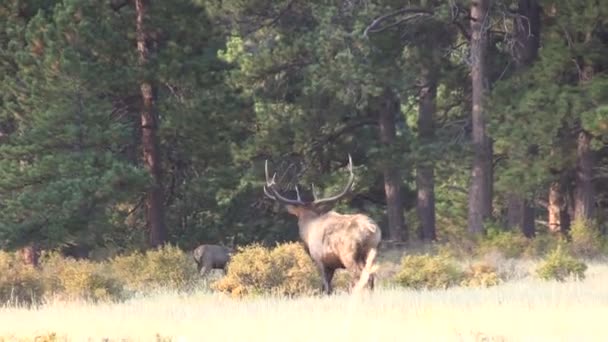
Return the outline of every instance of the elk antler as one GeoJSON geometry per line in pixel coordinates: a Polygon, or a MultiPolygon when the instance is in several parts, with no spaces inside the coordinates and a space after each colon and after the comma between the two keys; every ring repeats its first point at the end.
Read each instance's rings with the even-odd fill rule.
{"type": "Polygon", "coordinates": [[[266,184],[264,187],[264,194],[271,199],[275,200],[284,204],[295,205],[301,206],[307,204],[301,200],[299,194],[297,190],[298,196],[297,200],[292,200],[282,196],[276,188],[276,184],[275,180],[276,176],[276,172],[271,179],[269,179],[268,166],[267,159],[265,162],[265,172],[266,184]]]}
{"type": "Polygon", "coordinates": [[[264,187],[264,194],[271,199],[275,200],[284,204],[297,205],[299,206],[311,204],[315,206],[322,204],[334,202],[340,199],[353,189],[352,188],[354,181],[354,177],[352,159],[349,153],[348,155],[349,163],[347,167],[350,174],[349,180],[343,191],[340,193],[331,197],[319,199],[317,197],[314,184],[311,185],[314,199],[312,202],[304,202],[301,198],[298,189],[296,185],[296,192],[297,198],[296,200],[285,198],[287,197],[282,196],[276,188],[276,181],[275,183],[276,172],[270,180],[269,176],[267,159],[265,163],[265,170],[266,184],[264,187]]]}
{"type": "Polygon", "coordinates": [[[322,204],[334,202],[340,199],[353,189],[352,188],[354,181],[354,177],[352,159],[350,154],[348,154],[349,163],[347,167],[350,174],[348,182],[342,192],[336,195],[327,198],[317,199],[314,193],[314,185],[313,188],[313,195],[315,199],[313,203],[316,206],[322,204]]]}

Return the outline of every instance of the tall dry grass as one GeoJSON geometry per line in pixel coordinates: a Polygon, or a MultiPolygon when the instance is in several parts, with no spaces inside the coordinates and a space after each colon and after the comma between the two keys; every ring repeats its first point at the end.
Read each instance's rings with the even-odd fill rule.
{"type": "Polygon", "coordinates": [[[34,309],[7,307],[0,309],[0,336],[32,339],[36,336],[55,332],[60,339],[65,337],[70,341],[101,341],[105,338],[115,341],[157,341],[157,335],[176,341],[391,341],[608,341],[605,319],[608,315],[608,264],[590,264],[586,280],[579,282],[545,282],[528,277],[489,288],[452,288],[447,290],[421,291],[387,288],[355,297],[344,294],[328,297],[312,297],[293,299],[270,297],[236,300],[221,295],[202,292],[186,295],[161,293],[120,303],[92,304],[84,302],[51,302],[34,309]]]}

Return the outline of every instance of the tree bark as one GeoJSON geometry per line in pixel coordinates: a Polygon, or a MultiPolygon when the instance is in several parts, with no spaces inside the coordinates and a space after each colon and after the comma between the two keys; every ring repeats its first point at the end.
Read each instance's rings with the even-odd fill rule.
{"type": "MultiPolygon", "coordinates": [[[[428,241],[436,239],[435,214],[434,173],[434,164],[431,157],[425,156],[421,156],[416,171],[417,199],[417,211],[420,221],[420,239],[428,241]]],[[[430,70],[424,70],[421,74],[421,83],[423,86],[420,92],[419,103],[418,129],[419,133],[419,140],[423,146],[432,142],[434,138],[434,118],[436,110],[436,81],[430,70]]]]}
{"type": "Polygon", "coordinates": [[[507,195],[508,197],[507,202],[508,200],[507,226],[512,229],[516,229],[517,228],[521,230],[524,236],[531,238],[535,235],[534,216],[534,209],[530,203],[525,198],[518,194],[512,193],[507,195]]]}
{"type": "Polygon", "coordinates": [[[593,153],[591,149],[591,136],[587,133],[583,131],[579,133],[577,141],[577,155],[576,178],[576,187],[574,199],[574,220],[587,220],[592,219],[594,211],[594,191],[592,179],[593,177],[593,153]]]}
{"type": "Polygon", "coordinates": [[[515,20],[515,29],[516,43],[514,46],[514,58],[518,68],[527,67],[537,58],[540,44],[541,18],[541,8],[537,0],[519,0],[518,5],[518,12],[519,16],[515,20]]]}
{"type": "Polygon", "coordinates": [[[481,234],[484,230],[483,221],[491,216],[492,208],[492,184],[493,172],[491,143],[487,133],[484,103],[487,92],[488,82],[486,71],[486,64],[489,22],[488,16],[489,0],[473,0],[471,7],[471,51],[472,107],[472,135],[474,155],[471,177],[471,183],[469,193],[469,206],[468,219],[469,231],[474,234],[481,234]]]}
{"type": "MultiPolygon", "coordinates": [[[[142,99],[141,118],[141,140],[144,164],[153,181],[153,183],[148,190],[146,197],[146,218],[149,231],[149,242],[152,247],[160,246],[166,242],[167,234],[164,219],[164,212],[162,182],[162,177],[159,146],[157,134],[158,126],[157,118],[155,112],[154,95],[153,84],[146,76],[140,82],[140,91],[142,99]]],[[[138,60],[144,75],[149,59],[149,52],[146,45],[147,41],[147,34],[144,23],[148,4],[145,0],[135,0],[136,12],[136,33],[138,56],[138,60]]]]}
{"type": "MultiPolygon", "coordinates": [[[[383,163],[384,186],[387,205],[387,211],[389,234],[391,240],[403,241],[408,239],[408,234],[404,216],[404,209],[401,188],[401,176],[398,168],[389,156],[383,163]]],[[[378,117],[381,143],[389,149],[392,148],[396,138],[396,121],[395,117],[399,112],[399,102],[392,90],[386,89],[383,96],[378,117]]]]}
{"type": "MultiPolygon", "coordinates": [[[[529,67],[537,57],[540,39],[540,26],[541,20],[540,13],[540,7],[537,0],[519,0],[518,5],[518,9],[519,17],[515,18],[514,26],[516,41],[514,48],[513,55],[518,72],[522,72],[524,68],[529,67]]],[[[526,237],[531,237],[535,235],[534,216],[534,209],[529,202],[520,194],[514,192],[507,195],[508,201],[507,226],[512,229],[518,227],[526,237]]]]}
{"type": "Polygon", "coordinates": [[[551,183],[549,191],[549,201],[547,209],[548,211],[548,226],[550,232],[557,233],[565,233],[569,229],[570,223],[570,216],[568,213],[568,207],[566,197],[563,190],[562,180],[551,183]]]}

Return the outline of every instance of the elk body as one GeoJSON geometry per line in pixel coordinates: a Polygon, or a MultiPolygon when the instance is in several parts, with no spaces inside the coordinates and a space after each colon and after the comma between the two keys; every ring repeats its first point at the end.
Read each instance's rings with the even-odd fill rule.
{"type": "Polygon", "coordinates": [[[194,259],[197,265],[197,270],[203,278],[207,273],[213,269],[221,269],[226,273],[226,267],[230,259],[232,252],[229,248],[220,245],[204,244],[194,249],[193,254],[194,259]]]}
{"type": "Polygon", "coordinates": [[[323,289],[325,293],[330,294],[332,290],[331,282],[336,269],[344,268],[351,274],[352,282],[351,286],[361,282],[373,290],[374,285],[373,264],[381,238],[381,232],[378,226],[370,217],[360,214],[341,214],[331,210],[332,205],[351,191],[354,180],[354,176],[352,168],[352,160],[349,154],[348,169],[350,173],[350,178],[344,190],[339,194],[331,197],[318,199],[313,188],[314,201],[303,201],[300,197],[296,187],[297,199],[290,199],[284,196],[278,191],[275,181],[275,176],[269,179],[267,161],[265,166],[266,180],[264,191],[266,196],[285,205],[289,213],[297,217],[300,237],[304,244],[306,250],[316,265],[323,280],[323,289]]]}

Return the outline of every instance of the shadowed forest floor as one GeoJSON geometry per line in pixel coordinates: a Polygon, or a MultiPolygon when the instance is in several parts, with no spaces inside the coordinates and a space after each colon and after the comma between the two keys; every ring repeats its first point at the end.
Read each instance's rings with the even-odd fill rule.
{"type": "Polygon", "coordinates": [[[310,297],[294,299],[268,297],[238,300],[202,291],[191,294],[160,293],[117,303],[51,302],[35,309],[19,308],[0,308],[0,335],[8,341],[34,340],[36,336],[48,336],[54,332],[58,341],[285,341],[423,341],[608,341],[608,332],[605,328],[605,319],[608,315],[608,293],[605,286],[608,282],[608,264],[591,263],[585,281],[557,282],[545,282],[527,277],[490,288],[452,288],[447,290],[427,291],[386,288],[357,297],[341,294],[330,297],[310,297]]]}

